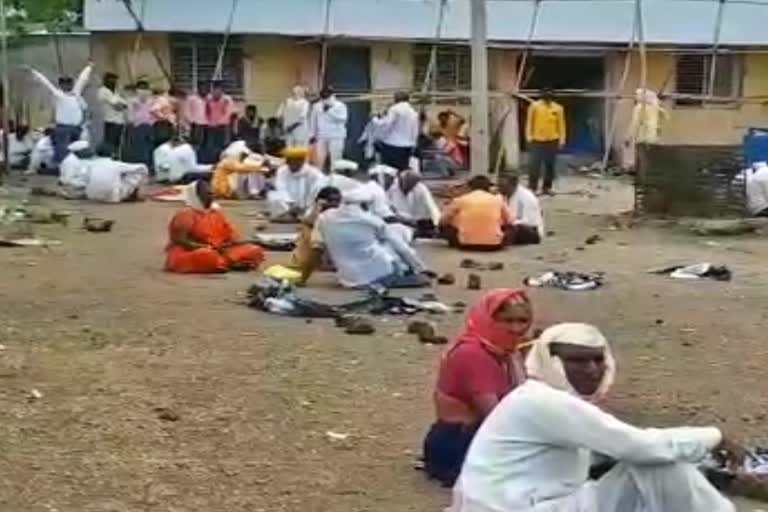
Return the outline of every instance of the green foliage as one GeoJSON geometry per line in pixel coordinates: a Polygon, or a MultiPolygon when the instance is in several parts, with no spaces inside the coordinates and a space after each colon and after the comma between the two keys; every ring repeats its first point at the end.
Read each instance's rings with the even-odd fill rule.
{"type": "Polygon", "coordinates": [[[22,33],[32,28],[43,28],[53,31],[67,31],[81,24],[82,0],[5,0],[12,8],[13,14],[8,18],[9,29],[22,33]]]}

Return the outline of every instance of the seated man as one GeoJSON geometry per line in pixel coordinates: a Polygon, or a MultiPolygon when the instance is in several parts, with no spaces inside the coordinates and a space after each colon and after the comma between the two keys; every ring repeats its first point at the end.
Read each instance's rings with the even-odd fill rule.
{"type": "Polygon", "coordinates": [[[54,158],[54,151],[52,138],[54,129],[50,128],[46,128],[43,133],[42,137],[37,140],[31,152],[29,173],[33,174],[38,173],[43,174],[48,170],[55,169],[54,158]]]}
{"type": "Polygon", "coordinates": [[[429,189],[421,180],[421,175],[413,170],[406,170],[400,174],[396,181],[388,190],[388,195],[391,205],[399,219],[415,229],[414,236],[418,238],[432,238],[440,220],[440,211],[429,189]]]}
{"type": "Polygon", "coordinates": [[[212,166],[198,164],[196,152],[193,147],[180,136],[176,136],[169,141],[159,146],[154,153],[154,165],[157,181],[175,184],[187,184],[201,179],[206,180],[211,178],[212,166]]]}
{"type": "Polygon", "coordinates": [[[312,204],[317,194],[319,184],[323,178],[322,172],[307,163],[308,150],[306,148],[294,147],[284,150],[285,164],[276,171],[272,190],[267,195],[270,217],[273,222],[298,222],[312,204]]]}
{"type": "Polygon", "coordinates": [[[72,143],[68,147],[69,151],[66,157],[62,160],[59,169],[60,174],[59,183],[61,187],[61,195],[68,199],[84,199],[86,196],[86,187],[89,181],[90,169],[90,165],[93,160],[94,155],[87,142],[83,141],[77,141],[72,143]]]}
{"type": "Polygon", "coordinates": [[[261,156],[250,151],[243,141],[238,141],[226,149],[222,154],[222,158],[215,168],[211,181],[212,188],[215,198],[230,199],[251,198],[259,195],[264,186],[267,169],[261,156]]]}
{"type": "Polygon", "coordinates": [[[535,342],[526,359],[527,380],[504,398],[487,417],[474,437],[455,488],[451,512],[484,512],[489,511],[550,512],[735,512],[734,506],[715,489],[695,467],[710,451],[723,450],[734,463],[744,451],[731,443],[715,427],[641,428],[623,422],[600,408],[598,404],[613,382],[615,365],[608,343],[595,327],[583,324],[560,324],[547,329],[535,342]],[[589,481],[590,458],[596,454],[612,458],[618,463],[597,481],[589,481]]]}
{"type": "Polygon", "coordinates": [[[240,242],[236,231],[221,211],[215,207],[209,184],[201,180],[187,186],[185,200],[187,207],[175,214],[169,226],[169,243],[166,249],[166,262],[165,267],[167,271],[179,273],[219,273],[231,270],[255,270],[264,260],[263,250],[258,246],[245,242],[240,242]]]}
{"type": "Polygon", "coordinates": [[[430,282],[424,273],[427,268],[413,248],[396,236],[392,236],[384,220],[364,210],[362,206],[373,199],[362,189],[351,191],[342,199],[342,193],[336,189],[325,190],[320,192],[326,197],[327,209],[317,217],[311,237],[312,255],[302,272],[302,282],[306,282],[321,260],[323,253],[327,252],[336,268],[338,280],[342,286],[353,288],[371,287],[404,288],[427,286],[430,282]]]}
{"type": "Polygon", "coordinates": [[[90,162],[88,182],[85,191],[86,197],[91,200],[114,203],[137,200],[141,185],[147,181],[149,174],[147,167],[142,164],[131,164],[113,159],[114,149],[107,144],[103,144],[96,150],[97,158],[90,162]]]}
{"type": "Polygon", "coordinates": [[[476,250],[480,251],[499,250],[507,245],[512,231],[513,216],[502,197],[491,192],[492,184],[487,177],[482,175],[471,178],[468,183],[471,192],[455,198],[446,208],[441,218],[439,227],[441,236],[447,239],[450,246],[468,250],[476,250]]]}
{"type": "MultiPolygon", "coordinates": [[[[335,187],[326,187],[320,190],[313,205],[302,218],[299,227],[299,235],[296,242],[296,246],[291,255],[291,260],[290,267],[299,270],[306,268],[312,257],[312,250],[311,235],[316,221],[319,215],[330,207],[338,207],[337,195],[338,191],[335,187]]],[[[322,260],[319,266],[319,270],[326,270],[333,271],[333,265],[330,261],[327,254],[323,254],[322,260]]]]}
{"type": "Polygon", "coordinates": [[[520,183],[518,175],[511,175],[500,179],[498,186],[500,194],[504,197],[514,215],[514,231],[511,243],[515,245],[539,244],[545,236],[544,221],[539,200],[532,191],[520,183]]]}

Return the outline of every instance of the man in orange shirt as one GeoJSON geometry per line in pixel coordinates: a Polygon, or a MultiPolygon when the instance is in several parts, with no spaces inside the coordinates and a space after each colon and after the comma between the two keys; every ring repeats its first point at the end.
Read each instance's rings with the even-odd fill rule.
{"type": "Polygon", "coordinates": [[[490,251],[501,249],[508,244],[513,232],[513,215],[503,198],[499,195],[491,192],[492,182],[485,176],[476,176],[469,180],[468,185],[472,191],[456,198],[446,207],[441,219],[439,228],[442,237],[448,240],[450,246],[467,250],[490,251]]]}

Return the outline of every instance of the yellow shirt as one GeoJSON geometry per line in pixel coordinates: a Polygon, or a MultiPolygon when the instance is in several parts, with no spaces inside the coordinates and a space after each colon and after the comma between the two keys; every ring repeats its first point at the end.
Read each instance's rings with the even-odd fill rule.
{"type": "Polygon", "coordinates": [[[488,192],[477,190],[456,198],[448,205],[441,219],[441,223],[454,226],[458,232],[458,240],[463,245],[494,246],[502,244],[504,237],[503,227],[512,224],[513,216],[502,196],[488,192]]]}
{"type": "Polygon", "coordinates": [[[564,145],[566,140],[566,127],[563,107],[557,103],[553,102],[546,103],[540,100],[532,103],[527,111],[526,138],[527,142],[545,142],[558,141],[560,145],[564,145]]]}

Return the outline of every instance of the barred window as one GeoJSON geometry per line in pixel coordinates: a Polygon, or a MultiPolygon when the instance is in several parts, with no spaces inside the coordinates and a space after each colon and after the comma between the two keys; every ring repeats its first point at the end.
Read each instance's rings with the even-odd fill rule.
{"type": "MultiPolygon", "coordinates": [[[[213,79],[218,60],[220,48],[223,42],[223,35],[210,34],[202,35],[172,34],[170,38],[171,56],[171,72],[175,86],[188,90],[193,90],[199,82],[208,82],[213,79]]],[[[242,42],[240,36],[230,36],[223,56],[221,68],[225,91],[232,96],[243,97],[243,59],[242,42]]]]}
{"type": "MultiPolygon", "coordinates": [[[[677,94],[705,95],[709,93],[709,87],[712,56],[703,54],[683,54],[677,56],[676,69],[676,90],[677,94]]],[[[737,55],[717,55],[713,85],[712,95],[716,97],[740,97],[742,93],[742,84],[743,70],[741,57],[737,55]]],[[[689,99],[681,98],[676,100],[676,105],[693,106],[701,106],[704,102],[699,99],[689,99]]]]}
{"type": "MultiPolygon", "coordinates": [[[[437,49],[436,64],[429,89],[443,92],[462,91],[469,91],[471,87],[471,53],[469,48],[465,46],[440,45],[437,49]]],[[[423,86],[430,60],[433,45],[419,44],[413,47],[414,76],[413,74],[414,88],[419,89],[423,86]]]]}

